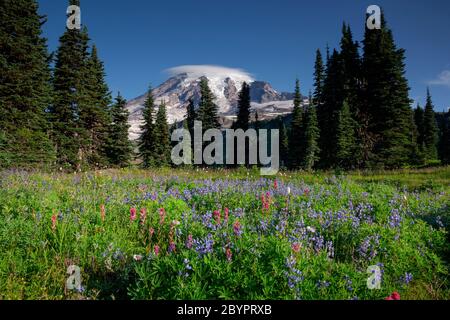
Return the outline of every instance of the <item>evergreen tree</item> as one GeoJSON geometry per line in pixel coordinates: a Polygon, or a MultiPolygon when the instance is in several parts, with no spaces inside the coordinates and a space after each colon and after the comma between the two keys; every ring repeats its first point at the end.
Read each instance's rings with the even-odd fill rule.
{"type": "Polygon", "coordinates": [[[424,110],[419,106],[421,105],[417,105],[417,107],[414,111],[414,120],[417,130],[417,143],[419,151],[419,152],[423,153],[424,151],[424,110]]]}
{"type": "Polygon", "coordinates": [[[336,139],[337,135],[337,119],[345,98],[344,83],[345,84],[343,63],[340,55],[335,49],[329,58],[324,85],[323,96],[323,104],[318,106],[318,114],[320,133],[320,142],[319,144],[321,151],[320,159],[321,163],[321,167],[326,168],[334,167],[336,164],[336,147],[337,143],[336,139]]]}
{"type": "Polygon", "coordinates": [[[302,160],[304,155],[303,151],[304,143],[304,129],[303,114],[304,114],[302,106],[301,107],[302,100],[300,88],[300,83],[298,79],[296,81],[294,101],[294,107],[291,126],[291,130],[289,142],[289,164],[290,168],[295,170],[301,168],[302,164],[302,160]]]}
{"type": "Polygon", "coordinates": [[[189,103],[187,109],[187,116],[186,120],[187,124],[187,128],[189,131],[191,135],[192,138],[194,134],[194,129],[195,121],[197,118],[197,114],[195,108],[194,100],[190,98],[189,103]]]}
{"type": "Polygon", "coordinates": [[[427,90],[427,97],[426,104],[424,112],[423,129],[423,133],[424,153],[426,160],[437,160],[438,158],[437,150],[438,136],[438,132],[436,118],[434,111],[434,107],[432,101],[431,95],[429,90],[427,90]]]}
{"type": "Polygon", "coordinates": [[[363,74],[364,92],[364,99],[363,103],[370,118],[370,125],[369,129],[374,138],[373,148],[370,161],[372,165],[377,166],[391,168],[403,167],[409,164],[414,153],[415,147],[414,142],[411,138],[413,130],[413,118],[410,104],[408,83],[405,77],[404,50],[396,47],[391,30],[389,30],[382,13],[381,29],[370,30],[366,28],[364,43],[363,74]]]}
{"type": "Polygon", "coordinates": [[[320,150],[318,145],[320,132],[319,132],[317,116],[316,107],[311,104],[308,109],[306,115],[305,140],[305,147],[303,163],[303,168],[307,170],[312,170],[318,161],[319,157],[320,150]]]}
{"type": "Polygon", "coordinates": [[[155,165],[159,167],[166,166],[170,164],[171,141],[170,137],[169,126],[167,122],[166,107],[165,102],[162,102],[159,108],[157,113],[156,118],[154,129],[154,138],[155,142],[154,149],[154,153],[155,165]]]}
{"type": "MultiPolygon", "coordinates": [[[[250,97],[250,86],[245,82],[244,82],[241,89],[239,93],[238,106],[237,121],[233,125],[233,129],[237,130],[238,129],[245,131],[249,130],[251,104],[250,97]]],[[[257,141],[251,141],[247,139],[246,140],[244,149],[246,162],[244,163],[249,166],[249,154],[250,146],[257,141]]],[[[234,163],[237,164],[238,154],[238,148],[236,140],[234,146],[234,151],[235,159],[234,163]]]]}
{"type": "Polygon", "coordinates": [[[239,94],[238,107],[237,121],[235,124],[235,129],[241,129],[245,131],[249,129],[250,113],[251,106],[250,97],[250,87],[245,81],[242,86],[242,88],[239,94]]]}
{"type": "Polygon", "coordinates": [[[143,111],[143,119],[144,123],[141,127],[141,135],[139,141],[139,154],[142,159],[142,166],[145,168],[149,168],[155,165],[155,129],[154,118],[155,106],[152,87],[150,86],[147,94],[147,98],[145,101],[143,111]]]}
{"type": "Polygon", "coordinates": [[[256,140],[257,146],[257,160],[258,166],[260,163],[260,158],[259,151],[260,153],[259,144],[259,131],[261,128],[261,123],[259,119],[259,116],[258,111],[255,111],[255,117],[254,128],[256,132],[257,136],[257,142],[256,140]]]}
{"type": "Polygon", "coordinates": [[[280,146],[280,162],[282,167],[287,167],[289,154],[289,138],[286,126],[282,118],[280,116],[279,121],[279,126],[280,146]]]}
{"type": "Polygon", "coordinates": [[[321,105],[323,102],[323,91],[325,76],[325,69],[323,63],[322,55],[319,49],[317,49],[316,54],[315,68],[314,75],[314,85],[313,104],[317,106],[321,105]]]}
{"type": "MultiPolygon", "coordinates": [[[[57,153],[60,164],[79,170],[86,161],[83,152],[83,138],[88,135],[83,128],[80,116],[80,110],[81,106],[89,101],[87,94],[88,90],[85,88],[89,54],[88,51],[88,44],[89,38],[85,27],[80,30],[76,29],[67,29],[60,39],[60,44],[56,53],[56,57],[53,80],[54,100],[50,110],[53,129],[53,138],[56,145],[57,153]]],[[[79,1],[71,0],[70,5],[79,5],[79,1]]]]}
{"type": "Polygon", "coordinates": [[[49,127],[46,112],[51,102],[50,70],[49,65],[50,58],[47,51],[46,39],[42,37],[41,27],[45,22],[45,17],[38,15],[38,3],[34,0],[2,0],[0,7],[0,167],[49,166],[55,161],[55,152],[48,133],[49,127]]]}
{"type": "Polygon", "coordinates": [[[350,108],[348,102],[345,100],[342,108],[340,112],[338,117],[337,138],[337,151],[336,156],[337,162],[337,166],[341,168],[347,169],[351,169],[355,165],[354,158],[354,153],[356,141],[355,128],[354,120],[351,115],[350,108]]]}
{"type": "Polygon", "coordinates": [[[110,107],[111,121],[108,127],[108,140],[106,146],[106,152],[110,164],[117,167],[125,167],[129,165],[132,157],[132,145],[128,137],[129,129],[130,127],[128,123],[129,113],[126,107],[126,101],[119,93],[115,100],[117,101],[110,107]]]}
{"type": "Polygon", "coordinates": [[[364,111],[361,105],[361,60],[359,52],[359,43],[353,40],[353,35],[350,26],[344,23],[342,31],[341,45],[341,51],[340,56],[342,60],[343,84],[343,97],[347,102],[350,110],[350,114],[353,119],[355,129],[354,131],[355,137],[353,155],[353,167],[363,167],[367,161],[367,157],[370,147],[369,120],[368,114],[364,111]]]}
{"type": "Polygon", "coordinates": [[[214,102],[215,98],[209,87],[207,78],[203,77],[200,83],[201,97],[197,114],[197,120],[202,121],[203,131],[206,131],[210,129],[220,129],[220,125],[218,119],[218,110],[217,106],[214,102]]]}
{"type": "Polygon", "coordinates": [[[361,64],[359,52],[359,46],[358,42],[354,41],[350,26],[344,23],[342,33],[340,57],[342,61],[342,68],[344,84],[344,97],[348,102],[352,116],[355,118],[359,113],[359,88],[361,64]]]}
{"type": "Polygon", "coordinates": [[[442,126],[442,130],[440,142],[440,158],[443,164],[450,164],[450,111],[444,115],[444,117],[442,126]]]}
{"type": "Polygon", "coordinates": [[[194,100],[190,98],[189,103],[187,109],[187,117],[185,123],[185,128],[189,131],[191,138],[191,160],[193,160],[194,154],[194,130],[195,122],[197,118],[197,113],[195,107],[194,100]]]}
{"type": "Polygon", "coordinates": [[[104,64],[99,59],[96,46],[94,44],[91,55],[87,61],[82,89],[82,98],[79,107],[79,113],[80,125],[83,129],[82,144],[83,152],[90,167],[106,166],[108,160],[105,147],[108,139],[108,125],[111,121],[108,111],[111,104],[111,95],[105,80],[104,64]]]}

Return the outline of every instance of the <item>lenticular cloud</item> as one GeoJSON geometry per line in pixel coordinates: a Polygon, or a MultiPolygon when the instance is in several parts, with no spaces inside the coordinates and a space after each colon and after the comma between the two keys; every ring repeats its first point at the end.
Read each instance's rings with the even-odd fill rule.
{"type": "Polygon", "coordinates": [[[229,68],[220,66],[208,65],[185,65],[172,68],[166,70],[166,72],[173,76],[185,73],[191,78],[199,78],[203,76],[210,78],[231,78],[243,81],[252,82],[253,78],[251,74],[241,69],[235,68],[229,68]]]}

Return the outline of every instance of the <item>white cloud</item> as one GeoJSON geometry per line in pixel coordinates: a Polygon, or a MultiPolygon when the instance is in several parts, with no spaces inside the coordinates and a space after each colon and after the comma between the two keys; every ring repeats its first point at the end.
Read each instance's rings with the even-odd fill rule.
{"type": "Polygon", "coordinates": [[[429,82],[430,85],[439,85],[446,86],[450,87],[450,70],[444,70],[444,71],[440,73],[436,79],[429,82]]]}
{"type": "Polygon", "coordinates": [[[221,66],[211,65],[185,65],[172,68],[164,70],[172,76],[184,73],[188,74],[189,77],[194,78],[199,78],[203,76],[210,78],[225,78],[229,77],[238,80],[250,82],[254,81],[252,75],[244,70],[236,68],[230,68],[221,66]]]}

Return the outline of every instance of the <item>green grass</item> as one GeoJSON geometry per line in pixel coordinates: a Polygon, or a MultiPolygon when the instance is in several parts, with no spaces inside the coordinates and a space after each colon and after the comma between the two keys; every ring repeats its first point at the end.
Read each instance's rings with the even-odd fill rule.
{"type": "Polygon", "coordinates": [[[282,172],[277,177],[261,178],[257,169],[217,170],[164,169],[151,171],[133,169],[92,172],[78,174],[7,172],[0,172],[0,299],[313,299],[383,299],[396,290],[405,299],[449,299],[449,211],[450,167],[432,169],[379,172],[351,172],[346,174],[330,172],[282,172]],[[66,290],[67,268],[72,265],[81,267],[83,292],[66,290]],[[367,285],[367,267],[379,264],[383,274],[381,290],[368,290],[367,285]],[[137,208],[137,220],[130,220],[130,208],[137,208]],[[140,216],[140,210],[146,208],[145,222],[140,216]],[[105,218],[102,220],[101,206],[105,206],[105,218]],[[164,208],[164,221],[161,221],[160,208],[164,208]],[[411,282],[405,281],[405,275],[412,275],[411,282]],[[229,212],[228,221],[225,217],[225,207],[229,212]]]}

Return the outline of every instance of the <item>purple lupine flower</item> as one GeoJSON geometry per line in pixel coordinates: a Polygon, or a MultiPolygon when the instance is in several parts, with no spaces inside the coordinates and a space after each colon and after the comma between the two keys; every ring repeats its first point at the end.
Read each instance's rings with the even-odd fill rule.
{"type": "Polygon", "coordinates": [[[200,257],[208,254],[213,252],[213,248],[214,242],[213,237],[210,233],[205,239],[199,240],[195,239],[194,242],[195,251],[197,252],[200,257]]]}
{"type": "Polygon", "coordinates": [[[412,273],[410,273],[406,272],[404,276],[402,276],[400,280],[406,284],[406,285],[410,285],[408,284],[413,280],[413,276],[412,273]]]}
{"type": "Polygon", "coordinates": [[[395,228],[400,227],[402,220],[402,218],[400,214],[398,209],[394,209],[391,211],[391,215],[389,219],[389,225],[391,228],[395,228]]]}
{"type": "Polygon", "coordinates": [[[287,260],[286,262],[286,266],[288,269],[285,273],[285,275],[288,281],[288,285],[291,290],[294,290],[297,299],[298,299],[300,295],[300,291],[298,285],[298,284],[304,280],[304,277],[302,272],[296,268],[296,260],[294,256],[290,256],[287,260]]]}

